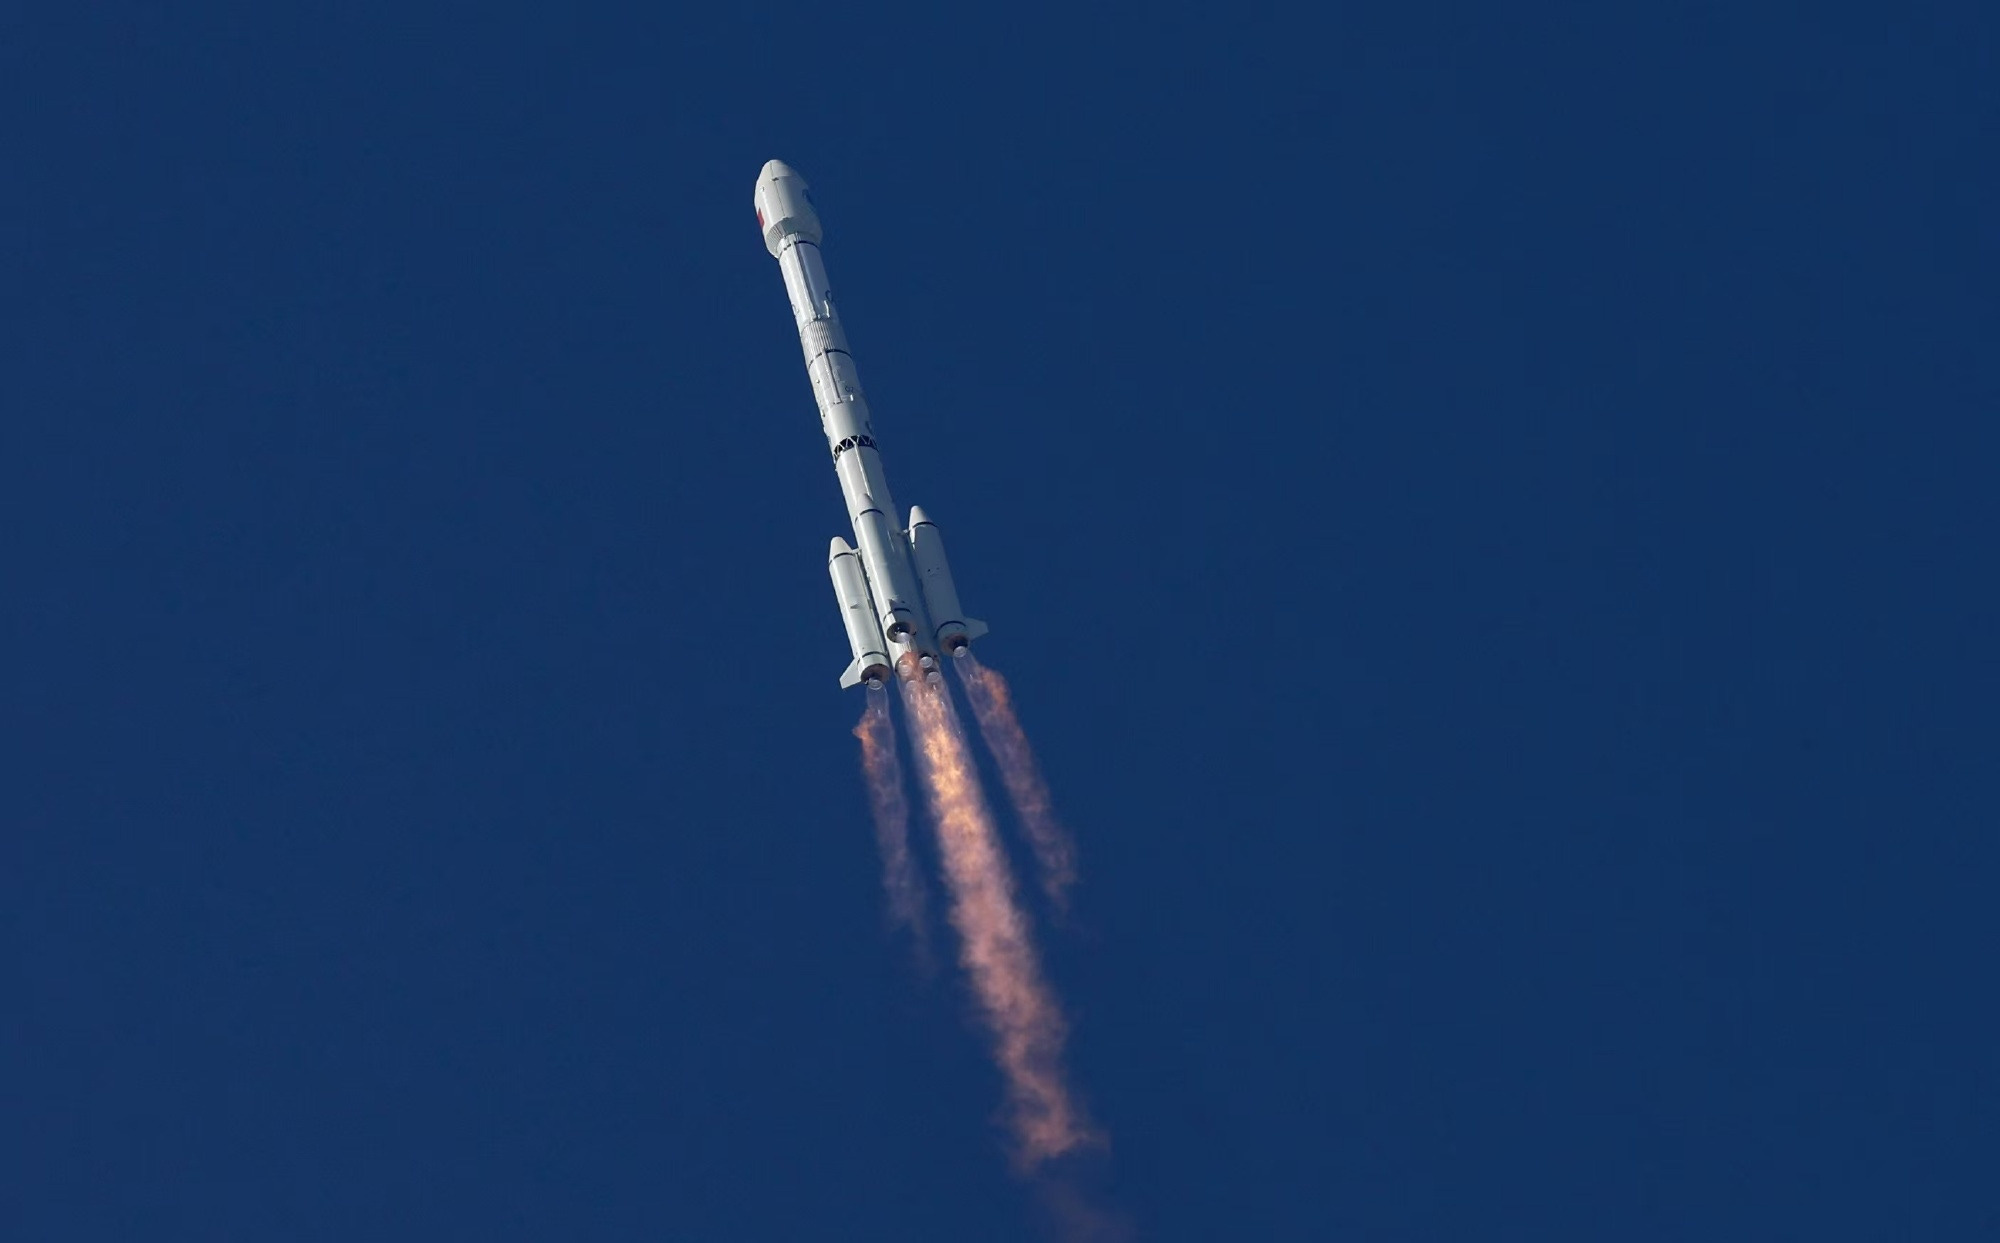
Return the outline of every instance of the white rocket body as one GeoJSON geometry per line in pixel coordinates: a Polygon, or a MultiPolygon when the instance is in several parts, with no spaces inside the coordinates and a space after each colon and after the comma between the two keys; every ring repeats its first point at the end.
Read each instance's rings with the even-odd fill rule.
{"type": "Polygon", "coordinates": [[[823,232],[803,179],[782,161],[767,162],[756,184],[754,202],[767,249],[779,261],[820,415],[855,535],[854,549],[836,538],[828,566],[846,625],[853,661],[840,679],[843,686],[882,681],[891,666],[906,678],[921,678],[934,669],[940,652],[956,652],[987,631],[984,623],[963,616],[936,526],[917,508],[906,526],[898,525],[855,365],[835,309],[819,245],[823,232]]]}

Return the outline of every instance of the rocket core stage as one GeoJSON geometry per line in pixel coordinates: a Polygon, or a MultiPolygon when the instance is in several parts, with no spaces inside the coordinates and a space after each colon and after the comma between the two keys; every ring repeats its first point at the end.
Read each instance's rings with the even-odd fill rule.
{"type": "Polygon", "coordinates": [[[935,675],[941,653],[958,653],[987,631],[985,623],[963,615],[937,527],[918,506],[909,512],[907,525],[899,527],[855,365],[834,304],[820,249],[822,229],[803,178],[780,160],[766,163],[756,184],[754,203],[767,248],[780,264],[826,438],[853,528],[855,544],[834,538],[828,566],[853,658],[840,679],[842,687],[885,681],[893,667],[907,681],[935,675]]]}

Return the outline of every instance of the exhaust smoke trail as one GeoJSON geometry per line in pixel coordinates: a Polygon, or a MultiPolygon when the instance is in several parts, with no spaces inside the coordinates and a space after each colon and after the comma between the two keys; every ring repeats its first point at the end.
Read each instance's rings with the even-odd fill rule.
{"type": "Polygon", "coordinates": [[[863,771],[872,810],[877,843],[882,862],[884,888],[891,925],[905,925],[914,937],[919,964],[928,971],[929,961],[926,889],[910,851],[908,832],[909,811],[886,690],[872,686],[867,690],[865,711],[853,732],[861,745],[863,771]]]}
{"type": "Polygon", "coordinates": [[[1020,1164],[1028,1169],[1100,1140],[1067,1088],[1062,1061],[1067,1024],[1046,982],[983,794],[967,742],[942,679],[902,684],[916,750],[951,895],[951,921],[961,936],[961,958],[996,1046],[996,1056],[1007,1083],[1009,1114],[1020,1164]]]}
{"type": "Polygon", "coordinates": [[[1078,880],[1075,843],[1055,816],[1049,791],[1026,735],[1013,709],[1009,688],[999,673],[984,666],[967,648],[955,660],[982,735],[997,764],[1004,785],[1037,862],[1042,889],[1058,914],[1068,911],[1069,891],[1078,880]]]}

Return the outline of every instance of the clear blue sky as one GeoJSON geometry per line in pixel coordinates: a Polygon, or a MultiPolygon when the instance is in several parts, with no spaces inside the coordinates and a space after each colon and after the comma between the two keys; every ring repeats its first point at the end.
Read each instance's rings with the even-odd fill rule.
{"type": "Polygon", "coordinates": [[[0,18],[0,479],[0,770],[0,1235],[30,1241],[1009,1241],[1041,1238],[1032,1194],[1008,1175],[993,1117],[1000,1089],[952,976],[924,984],[886,933],[824,550],[844,522],[779,281],[749,206],[758,167],[781,156],[808,176],[896,494],[937,518],[1084,852],[1078,926],[1048,948],[1075,1022],[1075,1077],[1115,1142],[1104,1188],[1148,1240],[1974,1240],[2000,1232],[1993,979],[1996,300],[1994,19],[1984,6],[1686,5],[610,6],[76,3],[0,18]]]}

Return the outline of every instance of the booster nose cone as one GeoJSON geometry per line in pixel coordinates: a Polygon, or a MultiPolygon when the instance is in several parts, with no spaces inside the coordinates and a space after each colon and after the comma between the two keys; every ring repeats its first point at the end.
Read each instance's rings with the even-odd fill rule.
{"type": "Polygon", "coordinates": [[[821,240],[822,230],[804,179],[784,161],[773,159],[763,167],[755,187],[754,202],[758,219],[768,250],[774,258],[779,256],[784,238],[794,235],[805,241],[816,243],[821,240]]]}

